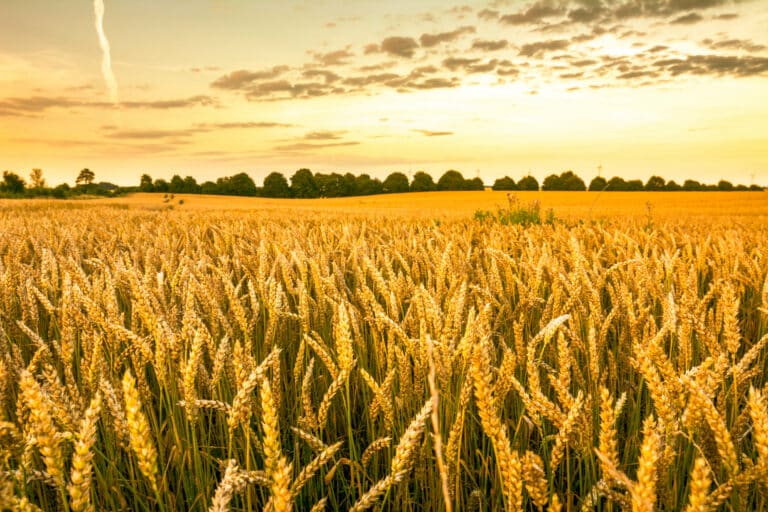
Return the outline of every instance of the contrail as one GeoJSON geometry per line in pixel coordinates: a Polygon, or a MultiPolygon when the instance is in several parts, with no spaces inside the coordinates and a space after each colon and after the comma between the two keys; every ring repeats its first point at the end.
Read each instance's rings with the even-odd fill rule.
{"type": "Polygon", "coordinates": [[[103,55],[101,68],[104,79],[109,90],[111,101],[116,104],[119,101],[118,96],[118,90],[116,81],[111,64],[110,45],[108,40],[104,31],[103,22],[105,8],[103,0],[94,0],[95,25],[103,55]]]}

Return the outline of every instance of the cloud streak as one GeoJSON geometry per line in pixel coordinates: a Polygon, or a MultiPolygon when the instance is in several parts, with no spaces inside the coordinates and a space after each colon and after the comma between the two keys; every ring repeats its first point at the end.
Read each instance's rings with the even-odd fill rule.
{"type": "Polygon", "coordinates": [[[111,55],[110,44],[105,32],[103,22],[104,21],[105,7],[103,0],[94,0],[95,27],[102,52],[102,57],[101,70],[109,92],[111,102],[115,104],[119,103],[118,88],[117,84],[111,63],[111,55]]]}

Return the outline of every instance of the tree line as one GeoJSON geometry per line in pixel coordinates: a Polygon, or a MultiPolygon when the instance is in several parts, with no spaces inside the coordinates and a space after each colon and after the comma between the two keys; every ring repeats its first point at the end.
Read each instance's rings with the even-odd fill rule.
{"type": "Polygon", "coordinates": [[[41,169],[36,168],[31,170],[29,182],[13,171],[4,171],[0,185],[0,197],[51,197],[61,199],[81,195],[114,196],[129,191],[129,190],[108,182],[95,182],[95,173],[87,168],[82,169],[77,176],[74,188],[65,182],[54,187],[48,186],[41,169]]]}
{"type": "MultiPolygon", "coordinates": [[[[121,187],[108,182],[95,183],[95,173],[86,167],[77,175],[75,188],[65,183],[49,188],[40,169],[32,169],[29,183],[13,171],[5,171],[0,186],[0,197],[46,197],[65,198],[82,194],[108,196],[139,191],[146,192],[254,196],[277,198],[309,198],[359,196],[394,193],[416,192],[485,190],[485,185],[479,177],[467,179],[457,170],[448,170],[435,182],[432,176],[422,171],[416,172],[411,180],[402,172],[392,172],[383,181],[367,174],[314,173],[306,168],[300,169],[288,178],[280,172],[272,172],[264,180],[260,188],[247,173],[240,173],[200,183],[192,176],[182,177],[176,173],[170,180],[154,179],[148,174],[141,175],[139,187],[121,187]]],[[[689,179],[680,184],[654,175],[644,183],[640,179],[628,180],[618,177],[606,179],[598,175],[588,185],[571,170],[562,173],[548,175],[540,185],[537,179],[529,175],[516,181],[508,176],[495,180],[491,189],[505,191],[745,191],[761,191],[764,187],[757,185],[735,185],[722,179],[716,184],[705,184],[689,179]]]]}
{"type": "MultiPolygon", "coordinates": [[[[625,180],[619,177],[613,177],[608,180],[600,176],[593,178],[587,186],[583,180],[571,170],[559,174],[552,174],[546,177],[541,185],[541,190],[548,191],[620,191],[624,192],[645,191],[762,191],[764,187],[757,185],[748,186],[741,184],[735,185],[726,180],[721,180],[716,184],[705,184],[698,181],[689,179],[680,184],[672,180],[667,181],[659,176],[652,176],[644,183],[640,179],[630,180],[625,180]]],[[[528,176],[516,183],[512,178],[506,176],[495,181],[493,185],[493,190],[539,190],[539,185],[535,178],[528,176]]]]}

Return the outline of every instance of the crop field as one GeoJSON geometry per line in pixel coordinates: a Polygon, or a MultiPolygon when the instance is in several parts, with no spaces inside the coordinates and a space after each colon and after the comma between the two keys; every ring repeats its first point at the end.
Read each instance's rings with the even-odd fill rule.
{"type": "Polygon", "coordinates": [[[507,206],[505,193],[468,192],[305,201],[192,197],[139,194],[115,200],[2,202],[0,206],[0,509],[79,512],[112,510],[511,511],[666,511],[766,510],[768,503],[768,204],[765,193],[661,194],[518,193],[518,199],[554,209],[555,223],[526,226],[474,220],[473,211],[507,206]]]}

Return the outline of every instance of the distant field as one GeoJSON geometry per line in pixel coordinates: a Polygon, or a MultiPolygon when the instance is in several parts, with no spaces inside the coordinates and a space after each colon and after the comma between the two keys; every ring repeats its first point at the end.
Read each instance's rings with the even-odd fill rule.
{"type": "MultiPolygon", "coordinates": [[[[389,214],[460,217],[471,216],[477,209],[490,210],[507,205],[507,192],[486,191],[482,192],[441,192],[397,194],[339,198],[309,199],[278,199],[177,194],[174,199],[165,202],[162,194],[139,193],[116,199],[99,199],[87,200],[87,204],[117,204],[140,209],[166,208],[172,205],[174,209],[193,210],[217,209],[299,211],[320,211],[350,213],[389,214]]],[[[657,218],[678,217],[768,216],[768,192],[617,192],[609,193],[587,192],[513,192],[521,202],[540,201],[543,209],[553,208],[557,217],[595,219],[606,217],[646,217],[650,205],[652,215],[657,218]]],[[[83,204],[83,200],[72,200],[76,204],[83,204]]],[[[47,201],[33,201],[43,204],[47,201]]],[[[8,203],[0,201],[0,205],[8,203]]]]}

